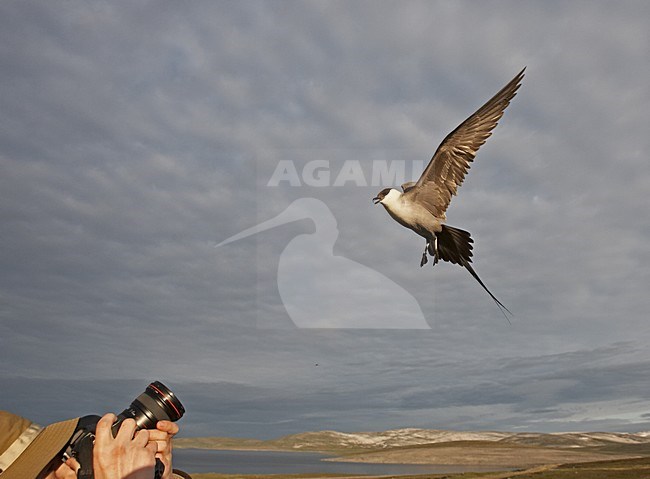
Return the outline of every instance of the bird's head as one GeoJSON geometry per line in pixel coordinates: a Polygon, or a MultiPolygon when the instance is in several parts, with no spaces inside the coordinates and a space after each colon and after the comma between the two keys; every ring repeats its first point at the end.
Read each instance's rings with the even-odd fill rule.
{"type": "Polygon", "coordinates": [[[377,196],[372,199],[374,203],[374,204],[381,203],[384,198],[388,195],[391,190],[391,188],[385,188],[378,193],[377,196]]]}

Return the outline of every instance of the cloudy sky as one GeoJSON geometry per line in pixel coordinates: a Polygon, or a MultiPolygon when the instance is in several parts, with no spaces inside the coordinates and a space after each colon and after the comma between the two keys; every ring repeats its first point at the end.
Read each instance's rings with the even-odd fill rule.
{"type": "Polygon", "coordinates": [[[650,430],[650,296],[649,197],[650,4],[644,0],[615,2],[227,1],[202,2],[150,1],[130,2],[5,0],[0,9],[0,406],[44,423],[78,415],[122,410],[152,379],[162,380],[176,392],[188,411],[181,424],[185,435],[223,435],[268,438],[317,428],[353,431],[408,427],[509,431],[650,430]],[[527,66],[523,85],[448,209],[448,223],[473,232],[476,270],[494,294],[515,314],[509,325],[490,298],[466,271],[450,263],[418,268],[424,241],[396,223],[370,199],[383,187],[400,184],[400,169],[417,176],[443,137],[527,66]],[[279,215],[291,221],[215,248],[216,244],[279,215]]]}

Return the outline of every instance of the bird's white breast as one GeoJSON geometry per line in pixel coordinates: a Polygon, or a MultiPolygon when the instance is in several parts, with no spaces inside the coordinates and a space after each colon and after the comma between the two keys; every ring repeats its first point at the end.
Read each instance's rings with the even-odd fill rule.
{"type": "Polygon", "coordinates": [[[381,200],[381,204],[385,207],[390,216],[399,223],[424,237],[428,237],[431,233],[440,231],[442,223],[420,204],[409,201],[402,193],[392,188],[387,195],[381,200]]]}

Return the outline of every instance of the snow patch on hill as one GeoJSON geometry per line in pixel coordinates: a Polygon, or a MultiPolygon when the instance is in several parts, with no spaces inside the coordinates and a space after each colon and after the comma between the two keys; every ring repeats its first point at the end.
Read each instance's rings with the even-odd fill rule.
{"type": "Polygon", "coordinates": [[[396,447],[405,447],[448,442],[467,441],[486,441],[515,443],[525,445],[533,445],[557,447],[576,448],[610,444],[635,444],[650,443],[650,433],[641,433],[637,434],[596,432],[590,433],[514,433],[490,431],[473,432],[434,430],[410,428],[405,428],[376,432],[360,432],[350,433],[333,431],[308,432],[284,437],[272,442],[295,449],[337,449],[341,448],[360,449],[384,449],[396,447]]]}

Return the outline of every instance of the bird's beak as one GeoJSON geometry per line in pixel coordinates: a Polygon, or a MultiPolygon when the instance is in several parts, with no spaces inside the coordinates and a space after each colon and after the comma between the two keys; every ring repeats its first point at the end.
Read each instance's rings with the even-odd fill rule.
{"type": "Polygon", "coordinates": [[[381,201],[379,197],[374,197],[372,200],[374,204],[376,204],[380,202],[381,201]]]}

